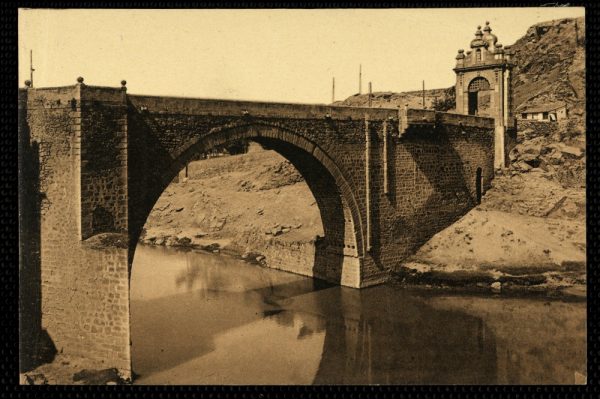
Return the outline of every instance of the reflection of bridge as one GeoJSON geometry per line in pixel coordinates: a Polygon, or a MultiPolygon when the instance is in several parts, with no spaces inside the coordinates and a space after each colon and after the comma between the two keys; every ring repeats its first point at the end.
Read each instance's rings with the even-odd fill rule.
{"type": "MultiPolygon", "coordinates": [[[[179,269],[180,265],[175,259],[175,270],[180,270],[176,279],[189,287],[174,294],[170,292],[161,297],[143,300],[147,285],[139,276],[152,274],[154,265],[144,271],[138,268],[146,263],[136,258],[132,280],[137,299],[132,301],[132,336],[135,373],[141,375],[141,384],[163,384],[167,375],[177,384],[211,383],[240,384],[257,382],[282,383],[287,381],[260,375],[261,363],[277,364],[285,369],[294,369],[293,362],[303,362],[302,368],[311,379],[301,383],[332,384],[414,384],[497,383],[496,338],[481,319],[459,310],[450,310],[431,305],[431,299],[383,285],[366,290],[354,290],[314,280],[256,270],[231,260],[199,254],[186,255],[178,254],[176,258],[186,258],[187,267],[179,269]],[[298,347],[288,339],[296,332],[298,341],[318,333],[320,345],[304,346],[313,350],[299,353],[298,347]],[[236,340],[234,352],[224,354],[221,346],[234,330],[233,336],[244,337],[242,341],[236,340]],[[265,329],[258,336],[253,332],[263,321],[275,322],[282,327],[274,329],[267,323],[262,324],[265,329]],[[239,359],[249,355],[247,351],[254,354],[256,364],[239,363],[239,359]],[[220,374],[222,379],[202,380],[207,374],[220,374]],[[239,369],[249,370],[240,380],[239,369]],[[264,353],[268,341],[272,346],[264,353]]],[[[161,248],[147,248],[143,257],[160,257],[161,248]]],[[[455,303],[455,298],[445,297],[444,304],[455,303]]],[[[278,376],[291,375],[286,370],[278,376]]]]}
{"type": "MultiPolygon", "coordinates": [[[[109,362],[127,374],[130,369],[129,340],[129,271],[139,234],[156,200],[182,167],[199,153],[238,139],[253,139],[275,150],[291,161],[303,176],[319,205],[325,236],[316,249],[311,275],[339,284],[360,288],[379,283],[413,250],[471,208],[494,175],[494,119],[407,109],[380,109],[141,96],[127,94],[124,81],[120,88],[86,86],[81,78],[73,87],[22,89],[19,94],[20,119],[19,124],[22,193],[21,202],[21,246],[23,278],[39,282],[42,322],[57,346],[67,352],[109,362]]],[[[36,314],[34,297],[30,311],[36,314]]]]}
{"type": "Polygon", "coordinates": [[[381,286],[369,291],[347,291],[343,288],[321,295],[320,302],[328,301],[337,305],[339,317],[330,317],[326,319],[323,356],[313,384],[494,384],[497,378],[496,341],[493,332],[488,330],[483,320],[463,312],[437,309],[428,305],[426,301],[386,286],[381,286]],[[376,309],[387,309],[382,316],[376,309]]]}

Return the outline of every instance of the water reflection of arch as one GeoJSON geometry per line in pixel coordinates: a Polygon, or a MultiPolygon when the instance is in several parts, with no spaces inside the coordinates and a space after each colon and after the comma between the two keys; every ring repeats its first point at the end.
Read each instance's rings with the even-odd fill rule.
{"type": "Polygon", "coordinates": [[[461,312],[435,309],[416,298],[385,286],[372,288],[363,292],[335,289],[339,296],[337,300],[330,295],[326,300],[339,307],[339,318],[327,317],[325,326],[326,334],[321,363],[315,377],[315,384],[486,384],[496,382],[496,344],[494,334],[487,329],[482,319],[461,312]]]}

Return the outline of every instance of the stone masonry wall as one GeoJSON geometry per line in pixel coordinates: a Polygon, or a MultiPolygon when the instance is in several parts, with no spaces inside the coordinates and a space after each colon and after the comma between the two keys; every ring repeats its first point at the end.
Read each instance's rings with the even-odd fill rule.
{"type": "Polygon", "coordinates": [[[313,268],[315,257],[315,247],[313,242],[285,242],[273,240],[267,244],[258,248],[260,253],[265,256],[268,267],[307,276],[314,276],[313,268]]]}
{"type": "MultiPolygon", "coordinates": [[[[394,138],[389,156],[389,167],[390,193],[385,195],[381,186],[383,181],[382,150],[374,152],[372,159],[372,174],[377,177],[373,179],[373,194],[377,208],[373,210],[376,230],[373,234],[373,258],[387,267],[393,269],[399,266],[404,258],[411,254],[436,233],[450,225],[477,203],[476,192],[477,169],[482,168],[483,191],[489,188],[493,177],[493,154],[494,142],[493,133],[479,128],[444,125],[436,128],[430,126],[410,127],[401,138],[394,138]]],[[[378,142],[377,149],[383,148],[378,142]]]]}
{"type": "Polygon", "coordinates": [[[118,89],[81,86],[81,129],[84,133],[81,142],[81,214],[82,238],[85,239],[99,233],[127,233],[127,117],[126,94],[124,90],[118,89]]]}
{"type": "Polygon", "coordinates": [[[81,130],[80,85],[53,89],[28,89],[27,120],[31,143],[39,146],[39,162],[40,190],[42,199],[40,228],[41,254],[41,313],[42,327],[46,330],[59,352],[84,357],[97,362],[98,368],[117,367],[125,378],[130,377],[128,278],[127,249],[113,246],[96,246],[81,240],[80,222],[81,208],[80,198],[81,182],[80,145],[86,130],[81,130]]]}

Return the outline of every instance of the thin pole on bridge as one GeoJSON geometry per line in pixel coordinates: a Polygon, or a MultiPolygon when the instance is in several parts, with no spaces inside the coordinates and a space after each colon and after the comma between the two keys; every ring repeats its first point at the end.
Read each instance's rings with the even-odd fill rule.
{"type": "Polygon", "coordinates": [[[363,65],[359,64],[359,95],[362,94],[362,66],[363,65]]]}
{"type": "Polygon", "coordinates": [[[422,108],[425,109],[425,83],[423,79],[422,84],[422,108]]]}
{"type": "Polygon", "coordinates": [[[332,82],[332,98],[331,102],[333,103],[335,100],[335,77],[333,77],[332,82]]]}
{"type": "Polygon", "coordinates": [[[368,84],[369,89],[368,98],[368,107],[370,108],[372,105],[372,84],[370,81],[368,84]]]}
{"type": "Polygon", "coordinates": [[[33,72],[36,70],[33,68],[32,57],[32,50],[30,50],[30,77],[31,87],[33,87],[33,72]]]}

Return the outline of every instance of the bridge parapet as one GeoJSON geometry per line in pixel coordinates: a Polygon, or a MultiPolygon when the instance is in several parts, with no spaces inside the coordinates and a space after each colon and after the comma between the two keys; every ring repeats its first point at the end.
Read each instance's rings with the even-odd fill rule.
{"type": "Polygon", "coordinates": [[[135,107],[152,113],[165,114],[196,115],[228,116],[247,115],[256,117],[273,118],[304,119],[323,119],[328,118],[336,120],[353,120],[364,119],[366,114],[370,120],[383,120],[391,118],[398,119],[398,110],[391,108],[350,107],[313,104],[262,102],[173,97],[166,97],[135,95],[128,95],[129,100],[135,107]]]}
{"type": "Polygon", "coordinates": [[[433,127],[439,125],[448,125],[468,127],[473,127],[487,129],[494,129],[495,123],[494,118],[444,112],[422,109],[406,109],[400,112],[400,134],[405,133],[409,126],[429,126],[433,127]]]}

